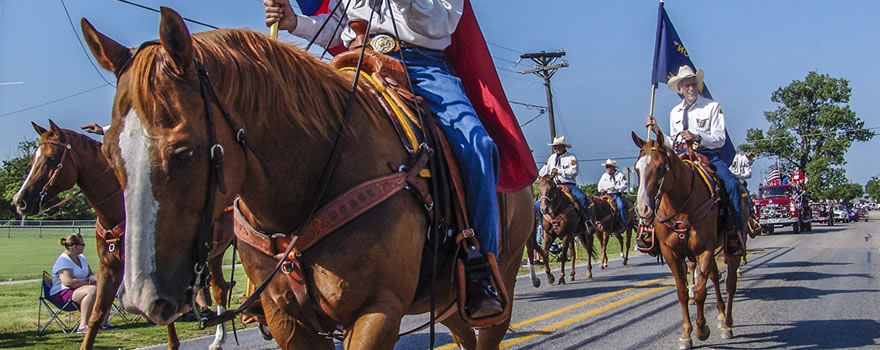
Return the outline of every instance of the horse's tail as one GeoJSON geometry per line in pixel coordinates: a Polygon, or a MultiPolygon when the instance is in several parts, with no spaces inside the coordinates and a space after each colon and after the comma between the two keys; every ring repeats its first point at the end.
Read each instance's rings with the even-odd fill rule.
{"type": "Polygon", "coordinates": [[[597,259],[598,257],[596,250],[594,248],[594,242],[593,235],[585,231],[580,234],[580,239],[582,244],[587,252],[589,258],[593,259],[597,259]]]}

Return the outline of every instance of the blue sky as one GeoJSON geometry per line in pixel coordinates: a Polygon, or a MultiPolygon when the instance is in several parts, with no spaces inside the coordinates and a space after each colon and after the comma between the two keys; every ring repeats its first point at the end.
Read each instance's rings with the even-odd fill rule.
{"type": "MultiPolygon", "coordinates": [[[[515,73],[533,67],[527,62],[513,65],[521,53],[565,49],[570,67],[561,69],[552,79],[558,134],[567,136],[581,162],[580,184],[595,183],[603,170],[598,159],[617,158],[622,166],[632,166],[637,151],[631,141],[630,130],[644,136],[643,120],[649,109],[651,71],[658,1],[563,1],[481,0],[473,4],[510,100],[546,106],[543,82],[536,76],[515,73]]],[[[769,95],[776,89],[803,78],[812,70],[848,79],[853,91],[850,105],[867,127],[880,127],[875,111],[880,110],[880,88],[877,84],[880,22],[876,21],[880,3],[873,1],[762,0],[727,2],[688,0],[668,0],[664,6],[696,65],[706,71],[706,83],[724,108],[728,130],[736,145],[744,141],[747,128],[769,128],[762,112],[775,109],[769,95]]],[[[108,123],[114,90],[103,79],[115,83],[112,73],[96,71],[79,43],[79,18],[86,17],[102,32],[125,45],[134,46],[157,37],[159,15],[115,0],[64,0],[77,33],[72,30],[61,1],[0,0],[0,83],[24,82],[18,85],[0,85],[0,160],[14,155],[17,142],[35,137],[30,120],[45,126],[49,117],[67,129],[91,122],[108,123]],[[82,93],[54,103],[47,102],[82,93]]],[[[169,6],[185,16],[217,26],[264,31],[262,0],[202,0],[170,1],[136,0],[148,7],[169,6]]],[[[846,155],[848,179],[861,184],[880,172],[876,154],[880,137],[868,142],[855,144],[846,155]]],[[[550,154],[547,114],[522,128],[540,163],[550,154]]],[[[668,112],[680,99],[663,85],[657,89],[655,113],[666,130],[668,112]]],[[[537,111],[516,105],[512,106],[522,123],[538,115],[537,111]]],[[[753,168],[757,177],[771,165],[771,159],[759,159],[753,168]]],[[[196,24],[188,24],[192,33],[210,29],[196,24]]],[[[287,34],[282,39],[302,43],[287,34]]]]}

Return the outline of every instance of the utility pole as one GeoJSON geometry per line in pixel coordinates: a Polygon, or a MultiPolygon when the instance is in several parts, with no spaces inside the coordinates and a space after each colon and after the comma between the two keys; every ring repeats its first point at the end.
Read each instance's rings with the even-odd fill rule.
{"type": "Polygon", "coordinates": [[[520,74],[526,74],[533,73],[543,78],[547,97],[547,103],[550,126],[550,132],[551,140],[556,136],[554,112],[552,98],[552,93],[550,87],[550,78],[556,73],[559,68],[568,67],[568,62],[564,60],[560,63],[554,64],[559,58],[565,55],[564,48],[558,51],[548,53],[542,50],[538,53],[528,53],[520,55],[520,59],[532,59],[536,64],[535,68],[520,72],[520,74]]]}

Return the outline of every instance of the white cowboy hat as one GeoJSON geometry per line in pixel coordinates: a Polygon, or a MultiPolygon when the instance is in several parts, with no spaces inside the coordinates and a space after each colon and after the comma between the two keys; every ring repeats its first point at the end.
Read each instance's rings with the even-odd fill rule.
{"type": "Polygon", "coordinates": [[[617,162],[615,160],[608,158],[602,165],[603,167],[612,166],[616,168],[618,168],[617,162]]]}
{"type": "Polygon", "coordinates": [[[696,77],[698,89],[703,86],[704,74],[703,70],[699,70],[695,73],[690,66],[686,65],[682,65],[679,69],[677,74],[669,79],[667,83],[669,89],[677,93],[679,92],[679,84],[681,80],[692,77],[696,77]]]}
{"type": "Polygon", "coordinates": [[[553,138],[553,142],[548,146],[553,146],[562,145],[566,147],[567,148],[572,148],[571,144],[566,143],[565,140],[565,136],[557,136],[553,138]]]}

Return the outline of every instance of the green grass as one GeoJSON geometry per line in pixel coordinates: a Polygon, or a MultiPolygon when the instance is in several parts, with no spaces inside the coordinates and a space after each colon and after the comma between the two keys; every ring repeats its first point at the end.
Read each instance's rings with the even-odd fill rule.
{"type": "MultiPolygon", "coordinates": [[[[21,229],[17,228],[0,228],[0,281],[23,280],[39,279],[43,270],[50,271],[56,259],[64,249],[59,243],[59,239],[73,232],[72,228],[60,229],[45,229],[41,231],[36,228],[21,229]]],[[[83,254],[88,260],[93,271],[97,272],[99,262],[96,251],[95,233],[94,228],[82,228],[81,232],[85,239],[86,246],[83,254]]],[[[224,257],[224,264],[228,265],[232,263],[231,253],[227,253],[224,257]]]]}
{"type": "MultiPolygon", "coordinates": [[[[40,286],[38,282],[28,282],[26,283],[0,286],[0,325],[0,349],[65,349],[78,348],[82,340],[82,334],[62,334],[55,324],[51,326],[42,334],[36,333],[39,302],[40,286]]],[[[99,332],[95,344],[95,349],[127,349],[167,343],[167,327],[152,325],[143,320],[127,323],[119,317],[115,317],[110,321],[121,328],[99,332]]],[[[203,336],[213,335],[213,328],[199,330],[196,322],[177,322],[175,325],[181,341],[203,336]]],[[[237,284],[233,291],[232,306],[237,307],[241,302],[240,297],[244,292],[243,272],[239,266],[236,272],[237,284]]],[[[79,317],[78,311],[71,313],[74,323],[79,317]]],[[[236,319],[236,327],[240,329],[245,327],[236,319]]],[[[232,335],[228,334],[227,342],[234,342],[232,335]]],[[[227,331],[231,332],[232,326],[227,323],[227,331]]],[[[43,323],[47,314],[43,309],[43,323]]],[[[227,279],[230,271],[226,270],[227,279]]]]}

